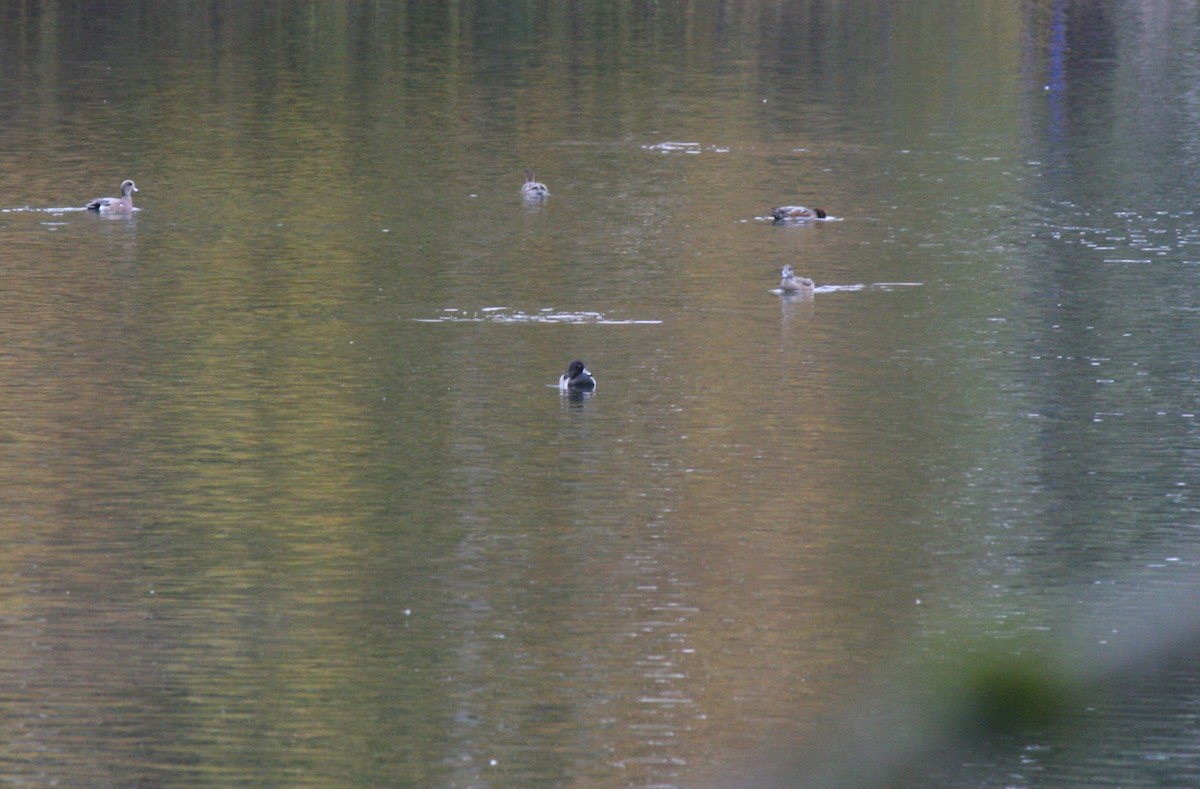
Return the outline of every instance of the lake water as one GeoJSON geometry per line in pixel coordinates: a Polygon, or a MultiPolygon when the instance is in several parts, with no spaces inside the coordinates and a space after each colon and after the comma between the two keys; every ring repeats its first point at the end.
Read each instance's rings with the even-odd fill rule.
{"type": "Polygon", "coordinates": [[[691,787],[760,785],[1193,786],[1200,784],[1200,671],[1194,669],[1200,604],[1200,214],[1200,5],[1187,1],[828,3],[19,3],[0,11],[0,448],[3,638],[0,642],[0,781],[39,786],[691,787]],[[1051,715],[971,732],[905,695],[916,685],[937,687],[935,707],[978,698],[951,668],[983,654],[1018,679],[981,685],[1003,711],[1030,679],[1051,715]],[[75,208],[136,180],[134,214],[111,218],[75,208]],[[575,357],[600,381],[593,396],[560,396],[555,381],[575,357]],[[777,225],[767,212],[781,203],[824,207],[828,221],[777,225]],[[812,297],[773,293],[785,263],[818,283],[812,297]],[[520,198],[526,167],[551,190],[542,203],[520,198]]]}

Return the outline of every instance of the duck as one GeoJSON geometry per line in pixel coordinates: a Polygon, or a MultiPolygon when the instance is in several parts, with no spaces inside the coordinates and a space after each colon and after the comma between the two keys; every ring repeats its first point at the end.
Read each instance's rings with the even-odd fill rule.
{"type": "Polygon", "coordinates": [[[563,392],[571,392],[594,391],[596,387],[596,381],[585,365],[583,361],[577,359],[571,362],[566,372],[559,379],[559,389],[563,392]]]}
{"type": "Polygon", "coordinates": [[[782,278],[778,289],[785,294],[796,294],[800,293],[809,294],[813,293],[815,285],[812,279],[805,277],[796,277],[793,268],[789,265],[785,265],[782,270],[781,274],[782,278]]]}
{"type": "Polygon", "coordinates": [[[821,219],[827,218],[827,214],[823,209],[817,208],[809,208],[802,206],[782,206],[771,209],[770,213],[775,222],[821,219]]]}
{"type": "Polygon", "coordinates": [[[120,185],[121,198],[107,197],[98,198],[86,204],[86,209],[104,213],[115,212],[129,212],[133,210],[133,204],[132,193],[138,191],[134,181],[126,179],[120,185]]]}
{"type": "Polygon", "coordinates": [[[548,197],[550,194],[546,186],[542,183],[535,180],[533,169],[527,169],[525,172],[526,179],[521,191],[526,200],[539,200],[548,197]]]}

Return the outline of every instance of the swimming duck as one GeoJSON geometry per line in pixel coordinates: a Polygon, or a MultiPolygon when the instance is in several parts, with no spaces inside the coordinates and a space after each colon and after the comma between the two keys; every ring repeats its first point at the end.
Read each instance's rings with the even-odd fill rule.
{"type": "Polygon", "coordinates": [[[533,200],[542,199],[551,195],[545,185],[535,180],[533,169],[527,169],[525,173],[526,179],[522,189],[522,193],[525,199],[533,200]]]}
{"type": "Polygon", "coordinates": [[[795,276],[793,268],[789,265],[785,265],[782,270],[782,278],[780,283],[779,290],[786,294],[808,293],[809,294],[813,293],[815,285],[812,279],[805,277],[799,277],[795,276]]]}
{"type": "Polygon", "coordinates": [[[86,204],[87,209],[106,213],[111,212],[129,212],[133,210],[132,193],[139,191],[132,180],[124,180],[120,186],[121,197],[117,198],[111,197],[98,198],[86,204]]]}
{"type": "Polygon", "coordinates": [[[809,208],[802,206],[782,206],[771,209],[770,213],[776,222],[820,219],[824,219],[828,216],[825,211],[819,208],[809,208]]]}
{"type": "Polygon", "coordinates": [[[581,360],[573,360],[566,371],[559,379],[559,388],[561,392],[580,391],[594,391],[596,387],[596,382],[592,375],[581,360]]]}

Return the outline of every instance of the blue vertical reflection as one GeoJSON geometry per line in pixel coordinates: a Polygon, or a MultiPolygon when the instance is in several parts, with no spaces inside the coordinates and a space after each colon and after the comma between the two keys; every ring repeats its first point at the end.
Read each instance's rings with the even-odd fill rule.
{"type": "Polygon", "coordinates": [[[1049,119],[1048,138],[1056,143],[1061,142],[1064,134],[1064,104],[1066,85],[1067,38],[1066,33],[1066,0],[1054,0],[1050,26],[1048,57],[1049,76],[1046,88],[1049,119]]]}

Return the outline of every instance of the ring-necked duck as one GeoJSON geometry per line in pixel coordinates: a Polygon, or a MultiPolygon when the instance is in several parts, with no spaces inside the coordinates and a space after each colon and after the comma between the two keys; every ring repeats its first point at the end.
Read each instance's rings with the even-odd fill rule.
{"type": "Polygon", "coordinates": [[[805,277],[799,277],[795,276],[793,268],[789,265],[785,265],[782,270],[782,277],[779,288],[784,293],[792,294],[799,293],[812,293],[814,289],[815,285],[812,279],[805,277]]]}
{"type": "Polygon", "coordinates": [[[592,375],[581,360],[573,360],[566,371],[559,379],[559,389],[564,392],[573,391],[594,391],[596,387],[596,382],[592,375]]]}
{"type": "Polygon", "coordinates": [[[551,195],[545,185],[535,180],[533,169],[527,169],[525,173],[526,179],[522,189],[523,196],[527,199],[542,199],[551,195]]]}
{"type": "Polygon", "coordinates": [[[132,193],[139,191],[132,180],[124,180],[120,186],[121,198],[108,197],[98,198],[85,205],[87,209],[102,212],[127,212],[132,211],[133,207],[132,193]]]}
{"type": "Polygon", "coordinates": [[[828,215],[825,211],[819,208],[809,208],[802,206],[782,206],[771,209],[770,213],[776,222],[795,220],[825,219],[828,215]]]}

